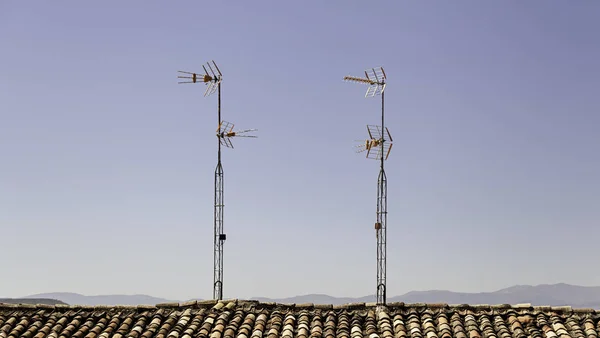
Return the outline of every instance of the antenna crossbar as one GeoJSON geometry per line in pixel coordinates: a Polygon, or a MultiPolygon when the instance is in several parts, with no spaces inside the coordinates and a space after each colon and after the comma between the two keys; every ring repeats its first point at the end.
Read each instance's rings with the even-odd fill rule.
{"type": "Polygon", "coordinates": [[[346,81],[361,83],[372,85],[377,83],[366,78],[362,78],[350,76],[345,76],[344,79],[346,81]]]}

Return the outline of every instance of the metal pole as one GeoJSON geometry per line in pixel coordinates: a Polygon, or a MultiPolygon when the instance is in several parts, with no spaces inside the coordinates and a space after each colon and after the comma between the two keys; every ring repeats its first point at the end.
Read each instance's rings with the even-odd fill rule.
{"type": "MultiPolygon", "coordinates": [[[[222,74],[214,60],[212,62],[213,66],[207,62],[208,69],[203,64],[204,75],[185,71],[177,71],[181,74],[177,77],[184,80],[177,83],[204,83],[207,87],[204,96],[209,96],[218,90],[218,120],[219,130],[217,131],[218,147],[218,159],[215,171],[214,190],[214,231],[213,235],[214,239],[214,262],[213,271],[214,275],[213,286],[213,295],[214,299],[221,300],[223,296],[223,249],[226,238],[224,231],[224,178],[221,160],[221,143],[227,147],[232,147],[230,139],[231,136],[256,137],[248,135],[238,135],[230,130],[226,131],[229,126],[234,126],[226,122],[227,126],[222,126],[221,113],[221,88],[222,74]]],[[[236,133],[239,134],[247,132],[252,130],[245,130],[236,133]]]]}
{"type": "MultiPolygon", "coordinates": [[[[223,233],[224,225],[223,219],[224,217],[224,188],[223,171],[221,161],[221,143],[218,138],[218,159],[217,166],[215,170],[215,190],[214,194],[215,198],[214,211],[214,281],[213,298],[217,300],[222,300],[223,294],[223,247],[225,236],[223,233]]],[[[221,85],[219,82],[218,87],[218,123],[221,124],[221,85]]]]}
{"type": "MultiPolygon", "coordinates": [[[[218,125],[222,124],[221,123],[221,83],[219,83],[218,86],[218,125]]],[[[221,160],[221,143],[219,139],[218,140],[218,161],[220,164],[221,160]]]]}
{"type": "Polygon", "coordinates": [[[371,97],[381,94],[381,127],[367,125],[370,139],[367,140],[365,144],[359,152],[367,150],[367,158],[368,158],[373,147],[379,148],[374,158],[380,159],[380,172],[378,177],[377,192],[377,206],[375,227],[377,240],[377,292],[376,296],[378,305],[386,305],[386,300],[387,244],[387,178],[385,173],[384,164],[392,145],[392,138],[385,126],[384,109],[384,95],[386,75],[382,67],[365,70],[365,78],[350,76],[345,76],[343,80],[366,84],[369,86],[364,97],[371,97]]]}
{"type": "MultiPolygon", "coordinates": [[[[387,264],[386,264],[387,248],[386,242],[387,232],[387,179],[384,168],[384,156],[381,157],[381,164],[378,182],[377,220],[379,227],[377,230],[377,305],[385,305],[386,301],[386,272],[387,264]]],[[[382,133],[385,133],[384,118],[384,94],[382,91],[382,133]]]]}

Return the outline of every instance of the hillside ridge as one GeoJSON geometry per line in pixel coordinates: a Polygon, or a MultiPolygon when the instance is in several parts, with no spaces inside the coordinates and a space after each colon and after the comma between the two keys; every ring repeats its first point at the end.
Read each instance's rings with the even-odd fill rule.
{"type": "MultiPolygon", "coordinates": [[[[388,297],[387,302],[420,303],[432,304],[436,303],[457,304],[516,304],[529,303],[535,306],[570,306],[582,308],[593,308],[600,309],[600,287],[592,286],[582,286],[559,283],[558,284],[522,285],[516,285],[490,292],[476,292],[472,293],[443,290],[411,291],[399,296],[388,297]]],[[[88,296],[76,293],[63,292],[37,294],[19,298],[17,299],[27,299],[26,303],[31,303],[30,299],[53,299],[67,304],[88,305],[154,305],[164,303],[183,303],[190,300],[177,300],[162,298],[139,294],[133,295],[100,295],[88,296]]],[[[336,297],[325,294],[315,293],[283,298],[251,297],[250,299],[266,303],[282,303],[301,304],[305,303],[338,305],[356,303],[368,303],[376,301],[374,295],[359,297],[336,297]]]]}

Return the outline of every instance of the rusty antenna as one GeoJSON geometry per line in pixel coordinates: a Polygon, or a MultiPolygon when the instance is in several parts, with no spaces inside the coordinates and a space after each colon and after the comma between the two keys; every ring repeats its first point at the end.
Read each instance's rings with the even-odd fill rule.
{"type": "Polygon", "coordinates": [[[214,61],[212,61],[212,66],[207,61],[207,68],[203,64],[204,75],[200,74],[182,71],[177,72],[184,74],[177,77],[186,80],[178,82],[181,84],[192,83],[205,83],[207,87],[204,93],[205,97],[209,96],[218,91],[218,126],[217,130],[218,146],[218,159],[215,171],[214,202],[214,266],[213,299],[218,300],[223,300],[223,252],[226,235],[224,232],[224,189],[223,170],[221,160],[221,144],[229,148],[233,148],[231,141],[231,137],[257,137],[249,135],[240,135],[257,129],[238,131],[233,131],[233,124],[221,120],[221,93],[222,73],[214,61]]]}
{"type": "Polygon", "coordinates": [[[381,95],[381,125],[367,125],[367,130],[369,134],[369,139],[365,140],[362,144],[358,146],[358,152],[367,152],[366,158],[376,159],[380,161],[380,170],[378,178],[377,194],[377,205],[375,229],[376,233],[377,243],[377,305],[386,305],[386,278],[387,262],[386,258],[387,254],[386,240],[387,236],[387,178],[384,168],[384,163],[388,157],[392,147],[392,139],[388,129],[384,125],[384,91],[386,87],[386,75],[382,66],[365,70],[365,78],[350,76],[345,76],[344,80],[368,85],[365,97],[373,97],[377,95],[381,95]]]}

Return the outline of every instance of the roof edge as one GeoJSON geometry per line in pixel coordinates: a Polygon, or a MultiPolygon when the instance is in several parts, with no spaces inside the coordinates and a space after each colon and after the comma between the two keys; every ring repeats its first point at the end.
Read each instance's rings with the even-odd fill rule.
{"type": "Polygon", "coordinates": [[[18,304],[0,303],[0,310],[100,310],[105,311],[109,309],[147,311],[161,309],[186,309],[190,308],[219,310],[224,309],[232,309],[238,306],[263,309],[292,310],[292,309],[303,310],[319,309],[324,310],[352,310],[371,309],[376,310],[382,308],[390,310],[397,309],[421,309],[476,310],[480,311],[503,310],[554,312],[567,313],[600,313],[600,311],[590,308],[574,308],[570,306],[533,306],[529,303],[517,304],[458,304],[436,303],[409,303],[399,302],[389,303],[383,306],[379,306],[375,303],[351,303],[339,305],[306,303],[300,304],[276,303],[260,302],[256,300],[246,300],[230,299],[219,301],[213,300],[193,301],[178,303],[161,303],[153,305],[117,305],[113,306],[105,305],[92,306],[86,305],[69,305],[59,304],[55,305],[39,304],[18,304]]]}

